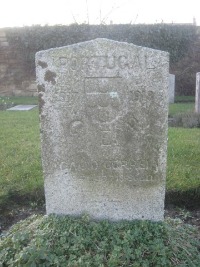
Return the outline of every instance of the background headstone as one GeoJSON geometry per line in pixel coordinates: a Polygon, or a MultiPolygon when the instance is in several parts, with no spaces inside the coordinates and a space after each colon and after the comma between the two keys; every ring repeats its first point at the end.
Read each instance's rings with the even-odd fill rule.
{"type": "Polygon", "coordinates": [[[173,74],[169,74],[169,103],[174,103],[175,93],[175,75],[173,74]]]}
{"type": "Polygon", "coordinates": [[[86,213],[95,218],[100,219],[106,218],[112,220],[131,219],[148,219],[156,221],[163,219],[164,209],[167,135],[168,83],[169,85],[168,53],[160,51],[105,39],[97,39],[91,41],[54,49],[38,52],[36,56],[36,67],[40,106],[42,157],[45,180],[45,192],[47,213],[78,215],[86,213]]]}
{"type": "Polygon", "coordinates": [[[13,111],[28,111],[38,106],[36,105],[17,105],[13,107],[12,107],[6,110],[13,111]]]}
{"type": "Polygon", "coordinates": [[[200,72],[196,73],[196,87],[195,102],[195,111],[196,113],[200,113],[200,72]]]}

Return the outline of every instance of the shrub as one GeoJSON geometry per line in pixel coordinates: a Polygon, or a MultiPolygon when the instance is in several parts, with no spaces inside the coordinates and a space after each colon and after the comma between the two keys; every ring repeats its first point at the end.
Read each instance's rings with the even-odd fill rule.
{"type": "Polygon", "coordinates": [[[200,128],[200,114],[192,112],[187,112],[189,113],[183,113],[175,115],[171,121],[170,119],[170,126],[175,127],[193,128],[200,128]]]}
{"type": "Polygon", "coordinates": [[[35,53],[38,51],[56,47],[64,46],[97,38],[105,38],[132,43],[136,45],[144,46],[169,52],[170,56],[170,72],[176,74],[176,93],[180,94],[189,95],[195,93],[195,76],[200,67],[199,48],[200,45],[198,39],[199,36],[198,29],[195,25],[189,24],[167,24],[163,23],[159,24],[148,25],[142,24],[133,25],[129,24],[121,25],[90,25],[84,24],[80,25],[74,24],[67,26],[62,25],[48,26],[40,26],[38,25],[29,27],[17,28],[4,28],[12,53],[17,55],[21,69],[11,65],[9,69],[13,74],[13,78],[16,85],[20,84],[24,81],[35,78],[35,53]]]}
{"type": "Polygon", "coordinates": [[[0,110],[5,110],[12,107],[13,105],[14,107],[14,105],[13,101],[11,104],[9,97],[0,97],[0,110]]]}

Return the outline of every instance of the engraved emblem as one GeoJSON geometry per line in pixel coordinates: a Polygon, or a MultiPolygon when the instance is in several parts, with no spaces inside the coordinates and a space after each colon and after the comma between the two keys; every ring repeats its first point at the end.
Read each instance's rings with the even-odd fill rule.
{"type": "Polygon", "coordinates": [[[116,92],[117,85],[120,80],[120,78],[113,77],[109,78],[104,78],[98,77],[100,78],[86,78],[85,81],[86,104],[86,114],[90,117],[91,121],[96,122],[94,121],[101,123],[110,122],[115,119],[119,113],[121,104],[121,100],[119,95],[117,91],[116,92]]]}

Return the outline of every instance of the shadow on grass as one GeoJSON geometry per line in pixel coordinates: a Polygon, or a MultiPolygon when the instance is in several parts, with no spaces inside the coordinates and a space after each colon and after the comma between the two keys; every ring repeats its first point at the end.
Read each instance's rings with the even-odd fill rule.
{"type": "Polygon", "coordinates": [[[189,209],[187,210],[194,210],[199,208],[200,206],[200,188],[195,188],[185,191],[168,191],[166,192],[165,201],[165,206],[166,208],[172,205],[177,207],[189,209]]]}
{"type": "MultiPolygon", "coordinates": [[[[45,197],[43,188],[39,188],[33,192],[31,192],[28,194],[21,194],[20,192],[16,191],[9,192],[9,193],[6,197],[2,198],[0,198],[0,212],[3,213],[8,210],[12,209],[15,206],[40,207],[44,206],[45,202],[45,197]]],[[[166,208],[172,205],[178,207],[189,209],[189,210],[198,209],[200,205],[200,188],[196,188],[185,191],[168,191],[166,192],[165,203],[166,208]]]]}
{"type": "Polygon", "coordinates": [[[44,189],[39,188],[32,192],[29,192],[29,194],[22,194],[21,192],[15,191],[11,191],[5,196],[0,198],[0,213],[5,213],[9,210],[13,209],[16,206],[38,207],[43,207],[45,202],[44,189]]]}
{"type": "MultiPolygon", "coordinates": [[[[39,188],[39,189],[24,195],[18,192],[14,191],[10,192],[6,197],[0,199],[0,232],[9,229],[9,227],[21,220],[23,220],[30,216],[34,214],[45,214],[45,198],[43,189],[39,188]]],[[[184,192],[176,191],[171,191],[166,193],[165,204],[165,209],[176,210],[177,208],[181,208],[186,209],[190,211],[194,211],[199,209],[200,197],[200,188],[184,192]]]]}

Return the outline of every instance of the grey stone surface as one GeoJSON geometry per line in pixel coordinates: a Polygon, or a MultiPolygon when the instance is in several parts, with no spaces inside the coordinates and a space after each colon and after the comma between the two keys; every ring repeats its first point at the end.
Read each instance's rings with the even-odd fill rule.
{"type": "Polygon", "coordinates": [[[13,111],[27,111],[32,109],[36,107],[38,105],[17,105],[13,107],[6,110],[13,111]]]}
{"type": "Polygon", "coordinates": [[[200,113],[200,72],[196,73],[196,86],[195,101],[195,111],[196,113],[200,113]]]}
{"type": "Polygon", "coordinates": [[[174,103],[175,93],[175,75],[173,74],[169,74],[169,103],[174,103]]]}
{"type": "Polygon", "coordinates": [[[36,68],[40,107],[42,157],[45,180],[45,192],[47,213],[78,215],[86,213],[95,218],[100,219],[106,218],[112,220],[131,219],[147,219],[158,221],[163,219],[164,207],[166,160],[167,139],[168,87],[169,82],[168,53],[160,51],[105,39],[96,39],[90,41],[69,46],[37,52],[36,57],[36,68]]]}

